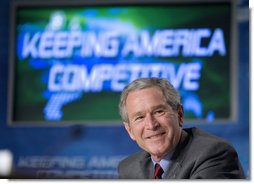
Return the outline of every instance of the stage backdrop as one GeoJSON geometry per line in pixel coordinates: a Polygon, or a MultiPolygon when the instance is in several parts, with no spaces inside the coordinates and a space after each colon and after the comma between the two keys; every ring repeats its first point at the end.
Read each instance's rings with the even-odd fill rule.
{"type": "Polygon", "coordinates": [[[249,138],[248,129],[249,125],[248,90],[248,18],[243,18],[237,10],[246,8],[245,2],[237,6],[234,1],[197,1],[193,2],[159,1],[140,2],[128,1],[100,1],[77,1],[73,2],[61,1],[24,1],[2,2],[2,17],[8,18],[8,26],[1,24],[2,48],[6,51],[1,53],[1,112],[1,134],[3,138],[0,142],[0,148],[10,150],[14,157],[13,173],[18,177],[63,178],[117,178],[117,165],[120,160],[139,149],[129,138],[123,127],[118,111],[120,93],[127,84],[140,77],[159,77],[168,79],[180,93],[185,111],[185,127],[198,126],[231,142],[238,151],[247,176],[249,171],[249,138]]]}

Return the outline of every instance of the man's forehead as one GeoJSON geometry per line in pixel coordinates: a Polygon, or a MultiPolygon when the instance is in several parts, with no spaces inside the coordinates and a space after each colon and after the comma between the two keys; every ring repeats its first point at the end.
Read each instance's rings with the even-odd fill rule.
{"type": "Polygon", "coordinates": [[[127,100],[130,95],[133,96],[133,94],[138,95],[136,94],[140,94],[145,91],[156,91],[156,93],[161,94],[163,94],[161,89],[159,87],[155,86],[152,86],[150,87],[139,89],[134,90],[129,92],[127,96],[127,100]]]}

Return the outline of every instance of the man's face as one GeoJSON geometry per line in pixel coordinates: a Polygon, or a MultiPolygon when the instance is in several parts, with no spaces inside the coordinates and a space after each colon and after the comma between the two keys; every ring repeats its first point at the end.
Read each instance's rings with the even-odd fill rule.
{"type": "Polygon", "coordinates": [[[128,93],[129,94],[126,100],[126,110],[128,115],[129,121],[124,123],[125,127],[129,134],[132,139],[135,140],[140,147],[148,152],[152,155],[152,158],[158,161],[177,145],[179,141],[181,133],[181,127],[183,123],[183,109],[181,108],[177,111],[175,111],[167,104],[164,96],[160,89],[156,87],[152,87],[128,93]]]}

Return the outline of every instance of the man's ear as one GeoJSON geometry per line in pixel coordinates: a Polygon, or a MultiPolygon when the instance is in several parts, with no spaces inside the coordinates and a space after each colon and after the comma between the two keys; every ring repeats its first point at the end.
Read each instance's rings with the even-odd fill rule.
{"type": "Polygon", "coordinates": [[[182,127],[184,123],[184,111],[183,106],[181,103],[178,107],[178,113],[179,125],[182,127]]]}
{"type": "Polygon", "coordinates": [[[135,137],[132,132],[132,130],[129,124],[130,123],[124,122],[124,126],[126,130],[131,138],[131,139],[135,141],[135,137]]]}

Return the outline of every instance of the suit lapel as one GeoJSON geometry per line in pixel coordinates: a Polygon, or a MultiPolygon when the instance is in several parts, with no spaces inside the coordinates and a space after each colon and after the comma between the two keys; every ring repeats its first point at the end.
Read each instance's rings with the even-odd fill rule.
{"type": "Polygon", "coordinates": [[[178,173],[182,166],[182,163],[184,159],[185,153],[184,154],[184,149],[189,140],[189,137],[187,133],[183,130],[182,129],[181,138],[179,144],[177,146],[171,159],[171,162],[169,170],[165,177],[167,179],[175,179],[177,177],[177,173],[178,173]]]}
{"type": "Polygon", "coordinates": [[[153,176],[153,164],[151,160],[150,154],[149,153],[145,153],[144,159],[140,161],[140,178],[152,178],[153,176]]]}

